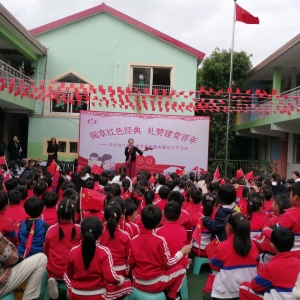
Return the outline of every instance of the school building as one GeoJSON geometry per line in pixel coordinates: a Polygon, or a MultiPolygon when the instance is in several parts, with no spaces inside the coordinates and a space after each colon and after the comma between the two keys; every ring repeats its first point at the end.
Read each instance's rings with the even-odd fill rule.
{"type": "Polygon", "coordinates": [[[273,53],[250,71],[249,77],[244,87],[246,89],[252,89],[253,94],[257,89],[272,93],[272,89],[276,89],[277,93],[286,96],[279,99],[276,96],[268,100],[264,98],[253,98],[251,103],[263,108],[252,113],[238,113],[236,125],[234,129],[237,135],[251,138],[252,152],[252,159],[267,160],[272,161],[274,172],[278,172],[283,177],[290,178],[292,171],[300,171],[300,116],[297,110],[300,104],[300,34],[294,38],[273,53]],[[286,113],[280,113],[280,111],[286,111],[286,113]]]}
{"type": "MultiPolygon", "coordinates": [[[[161,96],[163,91],[167,91],[167,95],[173,90],[196,90],[196,71],[204,57],[204,53],[181,42],[108,6],[103,4],[28,31],[1,5],[1,11],[6,12],[10,20],[19,26],[9,27],[1,18],[0,23],[11,34],[16,30],[16,37],[20,40],[17,45],[13,39],[8,40],[0,39],[0,62],[8,66],[11,71],[4,70],[10,78],[24,75],[18,73],[18,66],[22,66],[26,69],[36,70],[26,75],[26,82],[32,77],[36,83],[43,79],[47,83],[52,82],[81,84],[85,86],[102,84],[104,87],[111,86],[115,89],[119,86],[125,89],[126,87],[144,89],[151,95],[155,89],[161,96]],[[18,55],[13,56],[8,52],[2,50],[6,48],[18,51],[18,55]],[[30,55],[24,51],[25,46],[30,55]]],[[[12,135],[16,134],[20,136],[21,144],[27,144],[27,157],[46,159],[47,140],[55,136],[60,145],[59,160],[69,161],[77,159],[79,110],[100,110],[118,112],[123,111],[119,106],[113,107],[112,104],[100,107],[97,102],[92,105],[84,101],[69,103],[46,100],[45,102],[5,95],[0,92],[0,109],[5,112],[4,123],[1,128],[7,142],[12,135]],[[24,119],[27,123],[14,130],[9,123],[24,119]],[[15,113],[18,117],[13,117],[6,111],[9,105],[17,105],[15,113]],[[28,139],[25,134],[21,137],[21,130],[28,132],[28,139]]],[[[193,111],[178,112],[177,114],[194,115],[193,111]]],[[[182,100],[187,103],[191,101],[192,96],[182,100]]],[[[141,113],[152,113],[142,109],[141,113]]],[[[137,112],[130,109],[124,112],[137,112]]]]}

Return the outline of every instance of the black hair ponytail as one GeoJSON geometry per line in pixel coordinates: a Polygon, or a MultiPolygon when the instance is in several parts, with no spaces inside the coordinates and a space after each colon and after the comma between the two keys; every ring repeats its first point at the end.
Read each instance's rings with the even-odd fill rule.
{"type": "Polygon", "coordinates": [[[248,208],[247,206],[248,212],[248,219],[249,221],[253,218],[252,217],[253,212],[257,212],[263,205],[263,196],[259,193],[255,192],[257,193],[249,193],[247,197],[248,197],[248,208]]]}
{"type": "Polygon", "coordinates": [[[122,215],[122,211],[120,207],[117,203],[109,203],[105,208],[104,215],[105,220],[106,218],[107,224],[107,228],[110,234],[110,239],[114,239],[114,234],[116,229],[118,225],[118,223],[122,215]]]}
{"type": "Polygon", "coordinates": [[[146,206],[148,205],[152,205],[155,198],[155,194],[153,190],[149,190],[145,191],[144,197],[146,205],[146,206]]]}
{"type": "Polygon", "coordinates": [[[82,255],[84,263],[85,270],[88,270],[90,263],[92,260],[95,254],[96,248],[96,242],[101,234],[102,234],[103,228],[102,222],[96,217],[92,217],[92,216],[84,219],[81,224],[81,232],[83,237],[82,246],[82,255]]]}
{"type": "Polygon", "coordinates": [[[228,225],[229,223],[232,227],[234,233],[233,246],[236,253],[244,257],[247,256],[251,249],[252,243],[251,245],[250,228],[250,224],[246,217],[244,216],[240,213],[235,212],[230,215],[228,219],[228,225]]]}
{"type": "Polygon", "coordinates": [[[215,206],[216,200],[216,196],[214,194],[210,193],[207,193],[203,195],[202,199],[203,211],[205,216],[209,216],[210,217],[212,215],[214,206],[215,206]]]}

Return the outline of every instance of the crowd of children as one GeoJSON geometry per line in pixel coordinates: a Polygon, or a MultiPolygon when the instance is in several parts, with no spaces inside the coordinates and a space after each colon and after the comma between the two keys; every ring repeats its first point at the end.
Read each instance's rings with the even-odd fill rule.
{"type": "Polygon", "coordinates": [[[251,183],[240,177],[222,183],[207,172],[198,182],[194,173],[182,176],[175,173],[164,175],[140,170],[135,178],[128,178],[125,167],[120,168],[119,175],[105,170],[102,174],[93,174],[91,166],[85,166],[76,172],[42,169],[32,161],[17,175],[3,167],[0,183],[0,298],[27,280],[23,300],[33,300],[39,296],[42,277],[46,268],[49,297],[59,299],[58,283],[65,282],[70,299],[89,299],[93,300],[122,299],[131,294],[133,288],[149,293],[165,292],[166,299],[179,299],[181,286],[193,258],[198,256],[209,258],[212,271],[206,283],[203,299],[300,299],[300,217],[300,190],[299,173],[295,171],[287,187],[278,174],[273,174],[270,180],[261,178],[251,183]]]}

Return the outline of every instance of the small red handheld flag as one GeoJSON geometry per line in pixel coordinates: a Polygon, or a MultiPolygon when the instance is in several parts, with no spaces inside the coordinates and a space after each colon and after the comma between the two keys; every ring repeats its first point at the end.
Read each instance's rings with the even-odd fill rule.
{"type": "Polygon", "coordinates": [[[35,223],[36,222],[33,222],[31,227],[30,232],[27,238],[25,245],[26,248],[24,254],[23,253],[23,258],[27,258],[25,257],[30,253],[33,240],[34,235],[35,223]]]}
{"type": "Polygon", "coordinates": [[[213,178],[216,179],[220,178],[220,172],[218,167],[217,167],[214,173],[213,178]]]}
{"type": "Polygon", "coordinates": [[[243,172],[241,168],[237,170],[236,171],[236,179],[240,179],[238,178],[243,177],[244,173],[243,175],[243,172]]]}
{"type": "Polygon", "coordinates": [[[131,193],[130,192],[128,189],[126,192],[121,195],[121,198],[125,200],[126,199],[130,198],[131,193]]]}
{"type": "Polygon", "coordinates": [[[181,169],[176,169],[175,173],[180,176],[182,176],[183,175],[185,171],[181,169]]]}
{"type": "Polygon", "coordinates": [[[0,156],[0,165],[6,165],[6,161],[5,156],[0,156]]]}
{"type": "Polygon", "coordinates": [[[104,209],[104,201],[106,197],[106,195],[101,193],[97,191],[92,190],[87,188],[82,188],[81,191],[80,200],[81,204],[80,208],[83,210],[92,210],[103,211],[104,209]]]}
{"type": "Polygon", "coordinates": [[[258,24],[260,23],[259,18],[254,16],[247,11],[243,9],[243,8],[236,4],[236,21],[239,21],[248,24],[258,24]]]}
{"type": "Polygon", "coordinates": [[[200,249],[201,239],[201,235],[202,231],[203,223],[201,218],[200,217],[198,223],[193,232],[192,237],[198,244],[199,245],[198,252],[198,256],[200,256],[200,249]]]}
{"type": "Polygon", "coordinates": [[[249,180],[253,179],[254,176],[253,171],[251,171],[246,174],[245,175],[245,179],[249,181],[249,180]]]}
{"type": "Polygon", "coordinates": [[[47,171],[53,175],[55,173],[57,165],[55,161],[53,160],[47,168],[47,171]]]}
{"type": "Polygon", "coordinates": [[[216,238],[213,240],[206,246],[205,250],[208,257],[210,261],[211,261],[214,255],[218,245],[220,243],[218,239],[216,238]]]}

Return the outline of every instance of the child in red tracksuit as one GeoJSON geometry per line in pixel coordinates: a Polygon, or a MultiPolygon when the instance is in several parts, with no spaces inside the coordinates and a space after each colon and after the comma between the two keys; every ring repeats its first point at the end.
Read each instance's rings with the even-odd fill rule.
{"type": "Polygon", "coordinates": [[[136,203],[135,205],[132,199],[126,199],[125,202],[125,210],[126,208],[125,215],[125,228],[127,228],[126,230],[129,234],[131,238],[132,238],[138,235],[139,233],[139,226],[137,225],[137,221],[139,217],[137,204],[136,206],[136,203]]]}
{"type": "Polygon", "coordinates": [[[272,206],[273,208],[274,198],[273,193],[271,188],[268,187],[270,186],[262,186],[260,190],[260,193],[262,193],[264,197],[264,202],[263,209],[265,213],[267,216],[267,218],[271,218],[273,215],[273,211],[272,206]]]}
{"type": "Polygon", "coordinates": [[[195,188],[191,188],[190,191],[190,204],[186,209],[187,213],[188,212],[192,219],[192,225],[195,226],[197,225],[199,218],[201,207],[202,194],[199,190],[195,188]]]}
{"type": "Polygon", "coordinates": [[[56,192],[51,191],[47,191],[42,195],[42,199],[45,205],[45,208],[42,215],[42,219],[48,224],[51,226],[55,224],[57,224],[58,220],[57,212],[57,208],[58,196],[56,192]]]}
{"type": "Polygon", "coordinates": [[[58,223],[49,228],[46,235],[44,247],[44,252],[48,258],[47,266],[48,276],[48,285],[49,295],[51,299],[58,299],[59,295],[58,290],[58,284],[57,280],[63,280],[63,276],[67,265],[67,259],[72,248],[80,243],[80,226],[74,223],[74,218],[76,210],[75,200],[63,199],[60,203],[57,210],[58,219],[58,223]]]}
{"type": "Polygon", "coordinates": [[[240,287],[239,294],[239,300],[281,299],[293,299],[292,295],[292,291],[297,280],[298,275],[300,272],[300,260],[292,256],[290,251],[294,244],[294,236],[290,229],[279,227],[275,227],[271,235],[271,242],[270,244],[276,254],[271,260],[270,262],[265,265],[258,268],[258,274],[249,282],[243,282],[240,287]]]}
{"type": "Polygon", "coordinates": [[[161,186],[158,192],[159,198],[155,203],[156,206],[160,208],[161,211],[163,211],[168,201],[168,196],[170,192],[170,191],[169,187],[165,186],[161,186]]]}
{"type": "Polygon", "coordinates": [[[133,271],[133,283],[136,288],[142,291],[150,293],[158,293],[168,289],[168,299],[176,299],[178,293],[187,270],[181,265],[177,264],[184,256],[190,252],[192,246],[184,246],[181,250],[177,252],[175,256],[171,258],[168,247],[164,238],[159,236],[154,231],[161,222],[162,214],[161,210],[156,205],[148,205],[142,210],[141,215],[143,226],[139,235],[132,239],[131,244],[131,249],[129,257],[129,264],[133,271]]]}
{"type": "Polygon", "coordinates": [[[245,216],[247,217],[248,211],[248,205],[247,196],[250,192],[250,190],[249,188],[244,186],[242,190],[242,197],[238,202],[238,204],[237,204],[239,208],[241,213],[245,216]]]}
{"type": "Polygon", "coordinates": [[[300,221],[299,223],[300,215],[300,182],[295,182],[291,187],[290,199],[292,206],[291,208],[287,209],[285,213],[281,215],[278,222],[279,226],[291,229],[295,236],[295,244],[292,250],[292,254],[296,257],[300,259],[300,221]]]}
{"type": "MultiPolygon", "coordinates": [[[[164,226],[157,229],[156,234],[165,238],[168,247],[170,252],[170,257],[174,257],[178,251],[180,251],[187,243],[187,233],[183,226],[177,225],[177,221],[180,216],[181,212],[181,208],[180,208],[179,204],[174,201],[169,201],[165,207],[164,211],[164,215],[166,220],[164,226]]],[[[178,262],[188,269],[188,257],[186,256],[178,262]]]]}
{"type": "Polygon", "coordinates": [[[105,208],[104,215],[105,219],[107,222],[103,234],[100,239],[100,243],[109,249],[111,253],[113,260],[113,268],[116,273],[126,278],[129,269],[127,264],[129,254],[130,244],[130,237],[128,233],[120,229],[119,222],[122,216],[122,212],[120,206],[115,202],[112,199],[105,208]]]}
{"type": "Polygon", "coordinates": [[[124,277],[116,274],[113,268],[113,261],[112,256],[108,248],[101,245],[97,242],[102,233],[103,227],[102,222],[96,217],[91,216],[82,220],[81,227],[82,243],[72,249],[69,255],[66,271],[64,279],[67,286],[69,295],[72,300],[104,300],[108,299],[112,300],[127,296],[132,293],[132,285],[130,281],[125,281],[124,277]]]}
{"type": "Polygon", "coordinates": [[[263,208],[263,196],[256,192],[249,195],[248,200],[248,220],[250,221],[251,237],[252,239],[252,237],[261,233],[264,227],[267,220],[266,214],[264,213],[263,208]]]}

